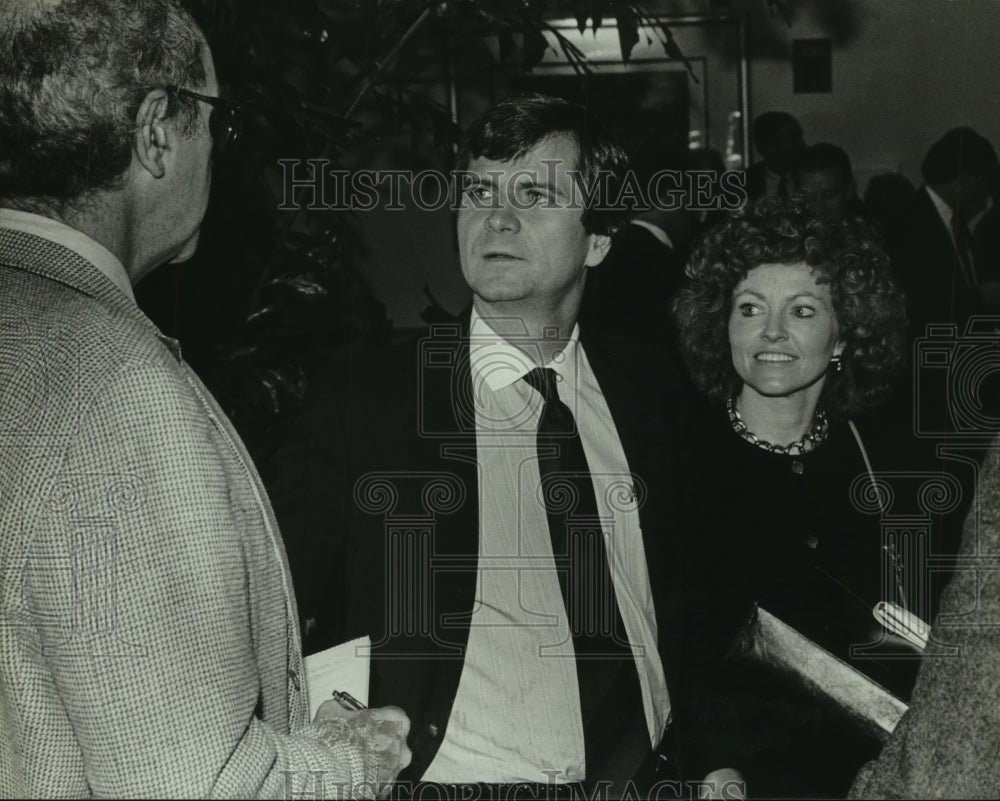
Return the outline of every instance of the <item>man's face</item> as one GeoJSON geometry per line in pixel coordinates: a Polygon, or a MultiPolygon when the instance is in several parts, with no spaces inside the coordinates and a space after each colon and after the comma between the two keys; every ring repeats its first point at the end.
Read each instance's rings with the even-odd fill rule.
{"type": "Polygon", "coordinates": [[[582,295],[586,268],[598,264],[606,251],[608,238],[587,233],[582,223],[582,194],[569,172],[576,168],[578,153],[573,137],[558,133],[542,141],[518,159],[506,163],[478,157],[467,168],[472,175],[462,196],[457,225],[462,274],[475,295],[476,308],[513,311],[518,307],[549,310],[566,310],[575,316],[582,295]]]}
{"type": "MultiPolygon", "coordinates": [[[[169,216],[176,220],[175,232],[182,237],[179,241],[179,251],[170,259],[171,263],[185,261],[193,256],[198,244],[201,224],[207,209],[211,185],[211,168],[212,140],[208,124],[211,108],[203,101],[196,101],[198,108],[198,118],[194,123],[194,129],[189,138],[181,136],[174,185],[179,189],[175,194],[176,202],[170,210],[169,216]]],[[[203,57],[206,79],[203,87],[187,87],[206,95],[214,97],[220,94],[212,57],[207,44],[205,44],[203,57]]]]}
{"type": "Polygon", "coordinates": [[[815,208],[828,212],[837,219],[842,219],[846,211],[847,205],[853,194],[854,189],[850,182],[846,180],[841,170],[835,167],[809,172],[797,172],[796,181],[799,190],[815,208]]]}

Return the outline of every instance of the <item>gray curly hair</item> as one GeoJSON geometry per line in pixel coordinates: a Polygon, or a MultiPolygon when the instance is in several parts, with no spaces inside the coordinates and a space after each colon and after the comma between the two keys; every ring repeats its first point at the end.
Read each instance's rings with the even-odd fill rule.
{"type": "MultiPolygon", "coordinates": [[[[153,89],[177,86],[196,88],[205,83],[204,37],[191,15],[176,0],[46,0],[0,0],[0,199],[7,205],[26,209],[41,208],[61,209],[96,190],[115,188],[131,161],[136,115],[145,96],[153,89]]],[[[178,120],[184,135],[192,134],[198,114],[195,102],[171,94],[167,113],[178,120]]]]}

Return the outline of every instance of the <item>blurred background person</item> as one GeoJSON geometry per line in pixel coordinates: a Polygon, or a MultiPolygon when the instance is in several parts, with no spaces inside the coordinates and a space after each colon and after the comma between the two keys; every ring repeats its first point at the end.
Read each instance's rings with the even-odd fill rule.
{"type": "Polygon", "coordinates": [[[685,176],[692,164],[685,151],[668,151],[658,146],[648,146],[631,156],[630,166],[645,196],[643,206],[636,209],[633,219],[614,233],[610,250],[601,263],[589,271],[581,311],[581,319],[608,330],[628,334],[658,347],[675,347],[676,338],[671,321],[665,318],[663,311],[668,308],[684,279],[684,266],[698,223],[697,217],[689,210],[685,176]]]}
{"type": "Polygon", "coordinates": [[[873,176],[869,181],[864,193],[863,202],[869,213],[871,221],[887,236],[889,232],[894,230],[905,217],[905,213],[915,199],[917,189],[910,180],[900,173],[887,172],[873,176]]]}
{"type": "Polygon", "coordinates": [[[989,314],[1000,314],[1000,169],[994,169],[988,181],[988,195],[986,207],[971,226],[973,234],[973,256],[976,266],[984,309],[989,314]]]}
{"type": "Polygon", "coordinates": [[[857,195],[855,181],[849,156],[843,149],[830,143],[824,142],[805,147],[791,172],[790,194],[800,193],[816,208],[827,212],[836,219],[855,217],[868,220],[868,211],[857,195]]]}
{"type": "Polygon", "coordinates": [[[930,147],[921,164],[921,172],[924,182],[900,223],[889,235],[895,271],[907,295],[911,338],[923,336],[929,323],[954,323],[962,334],[970,317],[982,310],[978,276],[969,222],[986,208],[990,178],[998,163],[997,154],[990,142],[970,128],[956,128],[949,131],[930,147]]]}
{"type": "Polygon", "coordinates": [[[799,157],[805,146],[803,129],[797,119],[787,112],[771,111],[760,115],[753,121],[752,134],[754,147],[762,158],[747,169],[746,189],[750,200],[781,195],[785,195],[787,175],[799,157]]]}
{"type": "MultiPolygon", "coordinates": [[[[864,224],[854,220],[834,221],[801,200],[770,199],[749,205],[698,243],[688,268],[689,283],[675,302],[683,354],[694,382],[705,397],[690,426],[686,575],[691,577],[691,626],[686,648],[685,696],[698,729],[689,758],[714,779],[743,777],[751,797],[832,797],[845,795],[858,766],[878,753],[879,741],[860,735],[847,721],[769,677],[723,657],[757,602],[837,657],[850,662],[850,645],[881,642],[883,633],[872,612],[881,600],[906,606],[912,588],[881,582],[887,564],[878,514],[862,512],[851,499],[854,480],[887,463],[882,454],[868,453],[853,418],[881,400],[901,362],[905,329],[904,300],[891,275],[888,259],[864,224]]],[[[912,686],[916,660],[851,662],[900,696],[912,686]]]]}

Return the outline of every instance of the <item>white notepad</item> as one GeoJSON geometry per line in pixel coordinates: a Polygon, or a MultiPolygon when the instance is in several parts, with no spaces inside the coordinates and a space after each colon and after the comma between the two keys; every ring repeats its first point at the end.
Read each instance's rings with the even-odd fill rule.
{"type": "Polygon", "coordinates": [[[310,720],[314,717],[320,705],[331,698],[334,691],[345,691],[366,705],[368,704],[369,686],[370,637],[366,635],[305,657],[306,684],[310,711],[310,720]]]}

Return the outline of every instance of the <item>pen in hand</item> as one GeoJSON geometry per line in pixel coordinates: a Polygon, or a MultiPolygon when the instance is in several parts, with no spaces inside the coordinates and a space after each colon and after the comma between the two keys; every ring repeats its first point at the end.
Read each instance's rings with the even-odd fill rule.
{"type": "Polygon", "coordinates": [[[332,694],[334,700],[345,709],[351,711],[359,711],[367,708],[366,705],[359,701],[346,691],[334,691],[332,694]]]}

